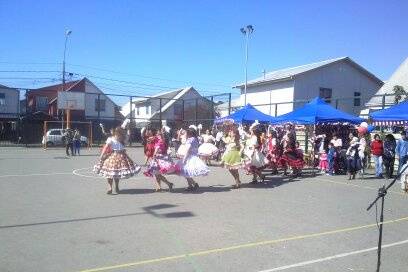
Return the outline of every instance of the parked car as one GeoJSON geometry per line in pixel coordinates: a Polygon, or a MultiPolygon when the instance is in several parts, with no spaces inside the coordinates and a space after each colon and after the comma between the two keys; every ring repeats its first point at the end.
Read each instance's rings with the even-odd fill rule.
{"type": "MultiPolygon", "coordinates": [[[[49,130],[48,130],[45,137],[43,137],[42,144],[47,144],[47,146],[51,146],[64,145],[65,143],[64,134],[64,130],[62,129],[51,129],[49,130]]],[[[83,136],[80,137],[81,144],[82,146],[86,146],[88,144],[88,140],[87,137],[83,136]]]]}

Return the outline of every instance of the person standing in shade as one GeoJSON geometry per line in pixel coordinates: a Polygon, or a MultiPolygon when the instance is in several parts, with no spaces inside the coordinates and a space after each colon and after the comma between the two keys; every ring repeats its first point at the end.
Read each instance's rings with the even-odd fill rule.
{"type": "Polygon", "coordinates": [[[371,153],[374,159],[375,165],[375,170],[377,179],[378,178],[383,178],[382,171],[383,171],[382,166],[383,168],[383,143],[381,139],[380,138],[379,134],[375,134],[374,137],[374,141],[372,141],[371,146],[371,153]]]}
{"type": "Polygon", "coordinates": [[[72,130],[72,129],[69,128],[65,130],[64,135],[63,135],[65,139],[66,155],[69,156],[70,156],[69,150],[71,151],[71,155],[74,156],[73,143],[74,134],[72,130]]]}
{"type": "Polygon", "coordinates": [[[398,156],[399,160],[398,170],[398,174],[400,172],[403,165],[407,162],[408,156],[408,141],[407,137],[406,132],[402,132],[401,134],[401,138],[397,141],[396,149],[395,150],[396,156],[398,156]]]}
{"type": "Polygon", "coordinates": [[[73,139],[74,138],[73,144],[74,150],[74,155],[80,155],[81,141],[81,137],[80,133],[78,129],[75,129],[74,135],[73,139]]]}
{"type": "Polygon", "coordinates": [[[383,163],[385,168],[385,172],[386,178],[392,178],[394,169],[395,153],[396,146],[396,142],[394,136],[391,134],[387,134],[383,142],[383,163]]]}

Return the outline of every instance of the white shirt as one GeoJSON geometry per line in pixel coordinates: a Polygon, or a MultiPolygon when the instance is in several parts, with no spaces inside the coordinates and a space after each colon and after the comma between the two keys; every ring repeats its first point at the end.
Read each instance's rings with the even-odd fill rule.
{"type": "Polygon", "coordinates": [[[124,149],[124,145],[118,141],[117,140],[115,137],[110,137],[106,140],[106,144],[111,146],[112,150],[117,151],[123,150],[124,149]]]}
{"type": "Polygon", "coordinates": [[[337,140],[333,139],[329,142],[332,143],[334,147],[342,147],[342,139],[339,138],[335,139],[337,140]]]}
{"type": "Polygon", "coordinates": [[[216,138],[215,138],[218,143],[222,138],[223,136],[223,132],[222,131],[218,131],[216,135],[216,138]]]}
{"type": "Polygon", "coordinates": [[[200,136],[202,137],[204,143],[209,143],[207,142],[215,141],[215,138],[211,135],[204,134],[200,136]]]}

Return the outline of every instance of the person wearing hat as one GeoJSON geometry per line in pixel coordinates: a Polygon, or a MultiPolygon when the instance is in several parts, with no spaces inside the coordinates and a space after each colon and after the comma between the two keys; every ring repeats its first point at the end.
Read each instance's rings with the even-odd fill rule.
{"type": "Polygon", "coordinates": [[[398,173],[400,173],[402,166],[407,162],[408,158],[408,140],[406,132],[402,132],[401,134],[401,138],[397,141],[396,150],[395,148],[395,153],[399,160],[398,171],[398,173]]]}
{"type": "Polygon", "coordinates": [[[361,168],[361,160],[359,154],[359,140],[357,137],[353,137],[348,148],[346,153],[347,159],[347,166],[348,178],[349,180],[354,179],[356,174],[361,168]]]}

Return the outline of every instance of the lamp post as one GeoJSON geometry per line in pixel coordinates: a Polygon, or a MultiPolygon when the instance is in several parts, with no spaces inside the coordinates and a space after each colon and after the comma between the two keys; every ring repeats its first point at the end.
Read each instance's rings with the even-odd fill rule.
{"type": "Polygon", "coordinates": [[[246,105],[247,99],[247,79],[248,53],[249,34],[253,33],[254,29],[252,25],[248,25],[244,28],[242,28],[240,29],[241,33],[245,35],[246,48],[245,51],[245,77],[244,96],[244,106],[246,105]]]}
{"type": "MultiPolygon", "coordinates": [[[[65,89],[65,65],[66,53],[68,37],[73,32],[70,30],[66,30],[65,34],[64,53],[63,58],[62,77],[62,90],[64,93],[65,89]]],[[[70,110],[68,109],[66,109],[67,121],[67,128],[71,127],[70,126],[70,110]]],[[[62,115],[62,127],[63,129],[64,119],[64,115],[62,115]]],[[[62,112],[64,113],[64,109],[62,112]]]]}

